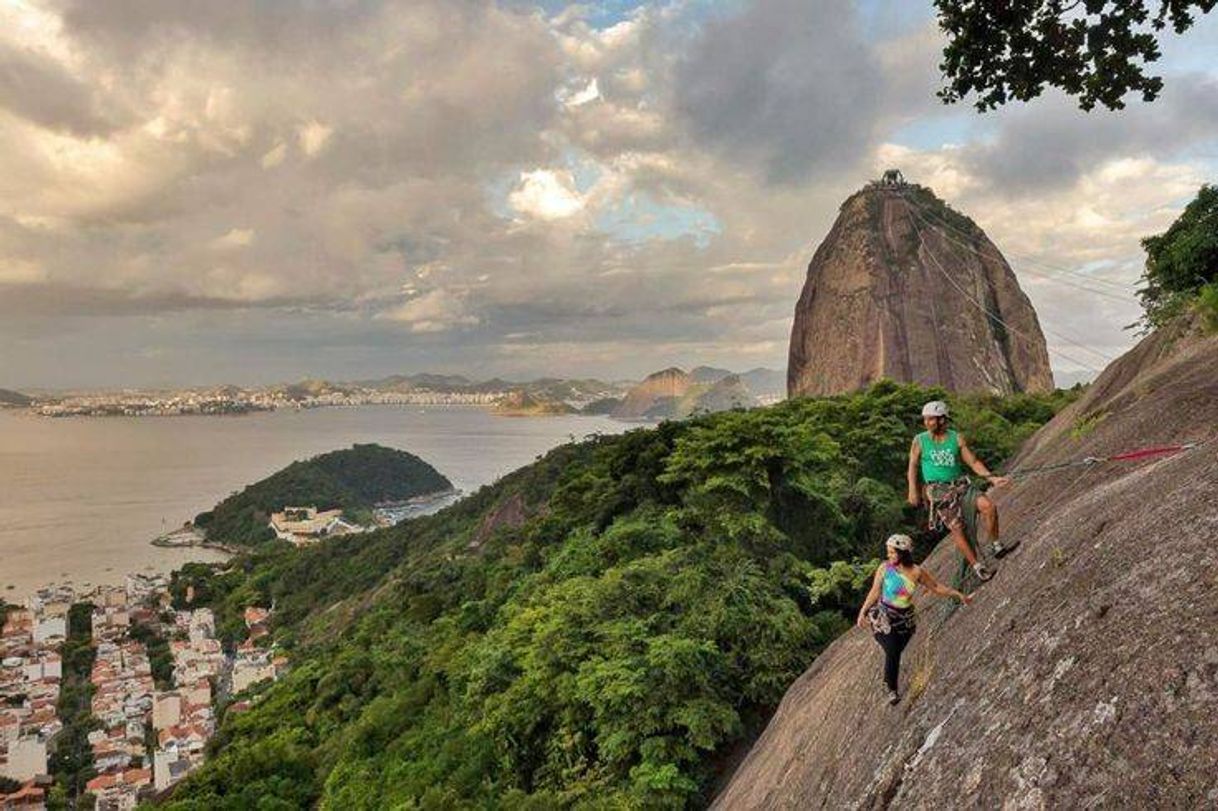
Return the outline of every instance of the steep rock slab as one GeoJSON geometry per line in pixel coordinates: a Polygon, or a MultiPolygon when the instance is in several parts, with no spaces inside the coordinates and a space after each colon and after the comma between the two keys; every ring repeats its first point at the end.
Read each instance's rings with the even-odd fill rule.
{"type": "MultiPolygon", "coordinates": [[[[1157,444],[1203,442],[1196,450],[1167,456],[1034,475],[996,492],[1007,535],[1024,541],[970,606],[948,614],[942,601],[920,601],[920,628],[903,659],[901,706],[887,707],[881,682],[882,655],[870,635],[856,628],[834,643],[790,689],[769,725],[713,806],[720,809],[815,808],[1199,808],[1218,804],[1218,605],[1213,600],[1213,572],[1218,570],[1218,502],[1212,493],[1218,474],[1218,341],[1182,328],[1154,334],[1104,372],[1087,396],[1061,413],[1033,439],[1019,466],[1030,467],[1157,444]]],[[[954,552],[942,544],[928,563],[941,577],[955,566],[954,552]]]]}
{"type": "Polygon", "coordinates": [[[896,187],[870,186],[847,198],[831,230],[814,255],[796,308],[790,343],[787,387],[789,396],[820,396],[855,391],[883,378],[945,387],[954,391],[1051,391],[1053,384],[1045,342],[1034,310],[1000,251],[972,221],[948,208],[928,188],[907,185],[896,187]]]}

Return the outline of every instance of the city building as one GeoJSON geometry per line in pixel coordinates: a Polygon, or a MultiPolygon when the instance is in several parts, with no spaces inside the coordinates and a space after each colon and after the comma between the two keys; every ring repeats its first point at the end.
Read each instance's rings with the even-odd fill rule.
{"type": "Polygon", "coordinates": [[[363,527],[347,522],[342,518],[342,510],[338,509],[323,511],[311,507],[285,507],[283,511],[272,514],[270,525],[278,537],[296,545],[303,545],[316,542],[322,538],[365,531],[363,527]]]}

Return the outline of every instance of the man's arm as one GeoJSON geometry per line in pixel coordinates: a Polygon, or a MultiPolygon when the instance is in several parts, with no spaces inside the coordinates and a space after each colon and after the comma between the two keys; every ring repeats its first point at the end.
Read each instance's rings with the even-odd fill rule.
{"type": "Polygon", "coordinates": [[[1005,484],[1009,482],[1008,477],[993,475],[984,463],[975,455],[967,444],[965,437],[962,433],[956,432],[962,460],[977,474],[996,486],[1005,484]]]}
{"type": "Polygon", "coordinates": [[[907,470],[908,493],[907,498],[908,503],[915,507],[920,504],[920,495],[918,485],[918,481],[921,447],[916,436],[911,445],[907,470]]]}

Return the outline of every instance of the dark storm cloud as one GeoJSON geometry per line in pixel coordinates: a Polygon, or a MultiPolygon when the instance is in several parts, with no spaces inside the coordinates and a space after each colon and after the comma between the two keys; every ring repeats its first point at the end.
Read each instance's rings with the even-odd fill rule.
{"type": "Polygon", "coordinates": [[[760,166],[771,183],[796,183],[860,158],[873,145],[875,126],[884,106],[884,76],[873,45],[863,40],[852,4],[841,0],[811,3],[804,0],[758,0],[737,16],[711,22],[675,72],[676,107],[695,139],[729,155],[760,166]]]}

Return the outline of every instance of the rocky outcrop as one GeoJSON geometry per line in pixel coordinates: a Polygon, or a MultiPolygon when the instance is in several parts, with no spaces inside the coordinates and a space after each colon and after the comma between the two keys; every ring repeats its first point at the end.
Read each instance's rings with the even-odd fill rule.
{"type": "Polygon", "coordinates": [[[1004,258],[979,227],[941,202],[929,189],[912,185],[869,187],[847,198],[833,227],[812,258],[796,309],[790,343],[787,382],[788,396],[822,396],[858,390],[882,378],[942,386],[954,391],[1018,392],[1052,390],[1053,381],[1045,342],[1034,310],[1004,258]]]}
{"type": "MultiPolygon", "coordinates": [[[[1030,475],[996,492],[1006,535],[1023,541],[969,607],[951,611],[943,601],[919,599],[919,629],[903,659],[903,702],[895,708],[885,704],[880,675],[881,651],[867,633],[856,628],[830,646],[789,690],[773,719],[713,806],[720,809],[811,808],[1197,808],[1218,805],[1218,652],[1213,572],[1218,571],[1218,503],[1212,492],[1218,475],[1218,339],[1180,325],[1150,336],[1104,372],[1084,397],[1054,418],[1026,446],[1015,467],[1024,469],[1159,444],[1199,442],[1191,452],[1030,475]]],[[[928,564],[943,577],[955,566],[955,553],[941,544],[928,564]]]]}
{"type": "Polygon", "coordinates": [[[501,416],[554,416],[577,413],[576,409],[565,402],[542,399],[534,396],[523,390],[516,390],[508,393],[497,403],[494,409],[495,414],[501,416]]]}
{"type": "Polygon", "coordinates": [[[689,374],[692,381],[696,383],[707,384],[713,384],[726,377],[733,374],[730,370],[706,366],[699,366],[692,369],[689,374]]]}
{"type": "Polygon", "coordinates": [[[648,419],[650,413],[655,414],[658,405],[674,402],[685,395],[692,384],[690,376],[679,368],[671,367],[650,375],[629,391],[619,406],[613,411],[612,416],[618,419],[648,419]]]}
{"type": "Polygon", "coordinates": [[[530,512],[527,507],[523,495],[519,493],[514,493],[493,508],[485,517],[476,529],[467,545],[468,549],[478,549],[501,528],[517,528],[523,525],[530,517],[530,512]]]}
{"type": "Polygon", "coordinates": [[[682,409],[688,413],[710,413],[738,408],[755,407],[759,403],[739,376],[734,374],[730,374],[717,380],[713,385],[696,393],[682,409]]]}
{"type": "Polygon", "coordinates": [[[750,392],[764,403],[772,403],[784,399],[786,395],[786,376],[785,371],[758,367],[741,374],[741,379],[748,388],[750,392]]]}
{"type": "Polygon", "coordinates": [[[614,409],[612,416],[618,419],[637,420],[681,419],[696,414],[757,406],[759,402],[739,375],[723,370],[702,366],[689,373],[674,367],[653,374],[630,390],[622,402],[614,409]]]}

